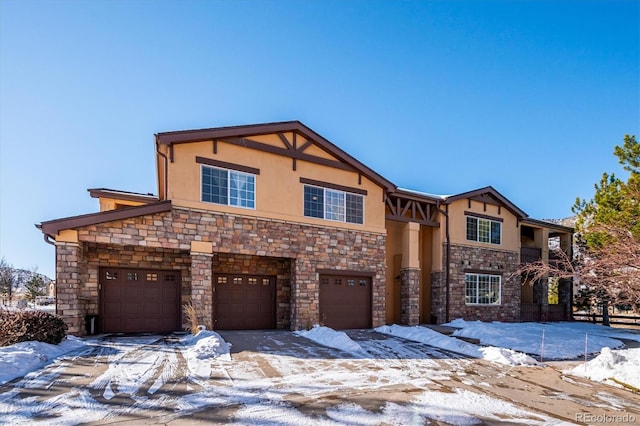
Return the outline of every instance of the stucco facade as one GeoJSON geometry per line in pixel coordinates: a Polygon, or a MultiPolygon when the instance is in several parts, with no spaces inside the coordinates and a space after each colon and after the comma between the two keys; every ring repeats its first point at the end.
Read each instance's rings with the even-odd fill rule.
{"type": "MultiPolygon", "coordinates": [[[[520,263],[522,247],[530,246],[548,259],[547,239],[554,234],[571,235],[570,229],[531,220],[525,234],[522,226],[528,216],[491,187],[449,197],[439,197],[401,189],[299,122],[288,122],[158,134],[156,140],[158,195],[132,193],[101,188],[88,191],[100,201],[100,212],[44,222],[38,227],[56,246],[57,278],[57,312],[66,320],[72,334],[84,335],[86,315],[97,315],[105,329],[120,315],[144,322],[147,309],[158,317],[179,315],[175,324],[187,325],[181,306],[190,302],[196,309],[199,322],[209,328],[248,327],[298,329],[325,322],[336,327],[373,327],[387,323],[413,324],[448,321],[457,318],[510,321],[521,321],[521,306],[534,291],[523,291],[520,277],[513,275],[520,263]],[[492,234],[489,241],[470,239],[469,223],[492,234]],[[128,296],[140,301],[140,310],[126,305],[128,296]],[[233,200],[241,192],[243,206],[233,200]],[[213,203],[208,191],[214,184],[213,203]],[[232,320],[249,316],[246,322],[232,320]]],[[[537,295],[537,303],[542,304],[544,296],[537,295]]]]}

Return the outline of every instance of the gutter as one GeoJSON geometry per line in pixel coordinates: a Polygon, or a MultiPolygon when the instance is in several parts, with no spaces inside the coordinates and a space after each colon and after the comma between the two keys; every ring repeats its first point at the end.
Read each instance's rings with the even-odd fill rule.
{"type": "Polygon", "coordinates": [[[450,240],[450,232],[448,208],[448,204],[445,204],[445,210],[440,209],[440,205],[439,201],[436,205],[436,210],[445,216],[445,236],[446,240],[445,259],[446,264],[445,275],[445,323],[447,323],[451,320],[449,318],[450,304],[450,247],[451,249],[450,240]]]}
{"type": "MultiPolygon", "coordinates": [[[[55,240],[52,241],[52,237],[49,235],[45,233],[46,234],[43,234],[44,241],[49,244],[55,246],[55,240]]],[[[41,231],[42,231],[42,224],[35,224],[34,226],[41,231]]]]}
{"type": "Polygon", "coordinates": [[[164,161],[163,160],[164,168],[164,192],[162,195],[158,193],[159,197],[162,196],[162,200],[166,200],[167,198],[168,188],[167,189],[168,181],[168,159],[166,155],[159,150],[159,135],[155,133],[156,154],[162,157],[164,161]]]}

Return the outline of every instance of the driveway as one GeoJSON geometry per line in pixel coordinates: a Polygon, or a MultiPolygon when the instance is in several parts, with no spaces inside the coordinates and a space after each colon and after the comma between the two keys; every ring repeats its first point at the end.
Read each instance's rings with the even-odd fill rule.
{"type": "Polygon", "coordinates": [[[120,424],[285,424],[534,424],[593,423],[592,419],[640,419],[640,406],[635,395],[627,391],[588,381],[564,376],[556,363],[551,367],[507,367],[470,359],[422,344],[366,330],[354,330],[347,333],[369,354],[360,356],[325,347],[286,331],[241,331],[220,333],[232,346],[230,359],[207,359],[204,370],[195,372],[185,355],[184,347],[174,339],[166,339],[161,336],[105,336],[86,340],[90,345],[57,361],[36,373],[0,386],[0,424],[120,424]]]}

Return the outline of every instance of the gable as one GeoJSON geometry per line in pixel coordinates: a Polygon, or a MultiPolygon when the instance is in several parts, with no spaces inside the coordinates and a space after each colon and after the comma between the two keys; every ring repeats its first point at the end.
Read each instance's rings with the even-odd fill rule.
{"type": "MultiPolygon", "coordinates": [[[[355,222],[345,223],[315,216],[304,209],[311,201],[304,199],[305,191],[312,191],[309,186],[318,187],[336,192],[363,195],[364,206],[358,207],[366,217],[357,226],[377,232],[384,228],[384,194],[395,187],[391,183],[345,152],[299,122],[267,124],[156,134],[160,200],[171,200],[176,206],[225,212],[281,220],[336,226],[353,227],[355,222]],[[248,179],[251,189],[241,206],[237,196],[231,197],[230,180],[248,179]]],[[[336,194],[346,199],[347,195],[336,194]]]]}
{"type": "Polygon", "coordinates": [[[289,158],[292,171],[297,170],[298,162],[307,162],[337,169],[350,171],[367,178],[385,190],[391,190],[396,187],[389,181],[300,122],[287,122],[217,128],[186,131],[160,133],[156,135],[157,148],[166,147],[166,154],[168,163],[174,161],[174,149],[180,144],[199,142],[208,142],[210,146],[210,151],[213,155],[217,154],[220,146],[225,144],[238,146],[289,158]]]}

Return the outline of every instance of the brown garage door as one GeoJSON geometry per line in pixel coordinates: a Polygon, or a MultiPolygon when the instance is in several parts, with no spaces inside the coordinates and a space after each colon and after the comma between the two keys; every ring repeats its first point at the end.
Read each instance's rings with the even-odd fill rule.
{"type": "Polygon", "coordinates": [[[276,280],[274,276],[231,274],[215,274],[214,279],[214,293],[215,297],[214,316],[214,325],[216,329],[230,330],[253,329],[273,329],[276,325],[275,305],[276,289],[276,280]]]}
{"type": "Polygon", "coordinates": [[[322,324],[335,329],[369,328],[371,324],[371,309],[372,281],[370,277],[342,275],[320,275],[320,317],[322,324]]]}
{"type": "Polygon", "coordinates": [[[165,332],[179,330],[181,326],[180,309],[180,273],[176,271],[169,271],[138,269],[112,268],[100,268],[101,305],[100,318],[101,332],[123,332],[128,333],[151,332],[165,332]]]}

